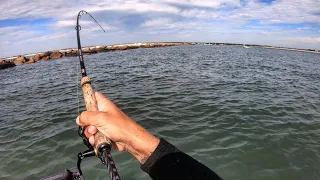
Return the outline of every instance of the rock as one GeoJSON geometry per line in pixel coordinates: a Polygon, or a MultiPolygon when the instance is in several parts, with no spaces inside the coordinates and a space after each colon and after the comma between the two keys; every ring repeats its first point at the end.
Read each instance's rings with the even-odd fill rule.
{"type": "Polygon", "coordinates": [[[83,48],[82,51],[83,55],[87,55],[96,53],[98,52],[94,49],[87,48],[83,48]]]}
{"type": "Polygon", "coordinates": [[[43,56],[41,60],[49,60],[50,58],[50,56],[44,56],[44,58],[43,56]]]}
{"type": "Polygon", "coordinates": [[[106,50],[111,51],[116,50],[116,46],[114,45],[112,46],[106,46],[105,48],[106,50]]]}
{"type": "Polygon", "coordinates": [[[129,44],[128,49],[136,49],[140,47],[138,46],[134,46],[130,45],[129,44]]]}
{"type": "Polygon", "coordinates": [[[150,44],[144,44],[140,47],[146,48],[150,48],[150,44]]]}
{"type": "Polygon", "coordinates": [[[65,55],[66,56],[77,56],[77,50],[69,50],[71,51],[67,51],[65,55]]]}
{"type": "Polygon", "coordinates": [[[7,60],[5,59],[1,59],[0,62],[0,64],[5,63],[7,63],[7,60]]]}
{"type": "MultiPolygon", "coordinates": [[[[94,46],[86,47],[82,49],[83,55],[87,55],[101,52],[105,52],[119,50],[123,50],[141,48],[165,47],[168,46],[176,46],[187,45],[187,43],[171,42],[172,43],[160,42],[154,42],[146,43],[136,42],[138,43],[126,44],[120,44],[105,46],[94,46]]],[[[4,64],[6,65],[1,65],[1,69],[3,67],[9,67],[18,64],[22,64],[24,63],[29,64],[34,63],[40,60],[45,60],[61,58],[63,56],[77,56],[78,54],[78,49],[76,48],[70,48],[68,49],[64,49],[57,51],[48,51],[43,53],[39,53],[34,56],[28,60],[28,59],[22,56],[20,56],[13,61],[11,60],[4,59],[0,60],[0,64],[4,64]]]]}
{"type": "Polygon", "coordinates": [[[31,58],[24,64],[31,64],[37,62],[32,58],[31,58]]]}
{"type": "Polygon", "coordinates": [[[36,54],[32,59],[35,61],[37,61],[41,60],[41,55],[40,54],[36,54]]]}
{"type": "Polygon", "coordinates": [[[52,53],[51,52],[50,59],[57,59],[62,57],[62,54],[60,52],[56,51],[52,53]]]}
{"type": "Polygon", "coordinates": [[[117,45],[117,50],[127,50],[128,48],[128,46],[126,45],[119,45],[118,47],[117,45]]]}
{"type": "Polygon", "coordinates": [[[45,52],[45,53],[41,55],[42,60],[43,58],[44,57],[49,56],[53,53],[50,51],[49,51],[45,52]]]}
{"type": "Polygon", "coordinates": [[[128,48],[128,46],[126,45],[114,45],[112,46],[108,46],[104,48],[107,50],[113,51],[116,50],[127,50],[128,48]]]}
{"type": "Polygon", "coordinates": [[[17,66],[12,62],[3,62],[5,63],[0,63],[0,69],[3,69],[12,67],[17,66]]]}
{"type": "Polygon", "coordinates": [[[0,69],[3,69],[12,67],[17,66],[11,61],[6,59],[2,59],[1,61],[0,59],[0,69]]]}
{"type": "Polygon", "coordinates": [[[19,56],[18,58],[13,61],[15,65],[22,64],[26,62],[28,60],[23,56],[19,56]]]}
{"type": "Polygon", "coordinates": [[[105,47],[101,46],[96,48],[95,49],[95,50],[97,53],[102,52],[106,52],[106,51],[105,47]]]}

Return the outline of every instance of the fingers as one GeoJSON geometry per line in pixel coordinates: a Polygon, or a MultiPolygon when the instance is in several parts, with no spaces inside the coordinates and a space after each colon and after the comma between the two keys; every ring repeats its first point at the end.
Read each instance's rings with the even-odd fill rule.
{"type": "Polygon", "coordinates": [[[94,126],[89,126],[88,131],[90,134],[95,134],[97,132],[97,128],[94,126]]]}
{"type": "Polygon", "coordinates": [[[94,140],[94,136],[93,135],[89,137],[89,140],[90,144],[94,146],[95,141],[94,140]]]}
{"type": "Polygon", "coordinates": [[[107,113],[101,112],[94,112],[84,111],[86,112],[82,112],[80,116],[77,117],[76,121],[79,126],[87,127],[85,129],[85,136],[89,138],[89,141],[91,145],[94,145],[94,134],[98,131],[97,128],[98,127],[99,127],[103,124],[104,118],[105,117],[107,113]]]}
{"type": "Polygon", "coordinates": [[[94,126],[89,126],[85,129],[85,133],[86,137],[89,137],[93,135],[97,132],[97,128],[94,126]]]}
{"type": "Polygon", "coordinates": [[[88,126],[85,130],[85,136],[88,138],[91,145],[94,145],[94,135],[97,131],[97,128],[94,126],[88,126]]]}
{"type": "Polygon", "coordinates": [[[104,117],[106,113],[100,112],[95,112],[85,111],[81,113],[80,116],[77,117],[76,121],[79,126],[83,126],[84,127],[89,126],[93,126],[98,127],[102,124],[103,118],[104,117]]]}
{"type": "Polygon", "coordinates": [[[89,138],[89,141],[91,145],[94,145],[94,135],[97,131],[97,126],[98,128],[103,120],[102,118],[105,113],[99,112],[94,112],[84,111],[86,112],[82,112],[80,116],[77,117],[76,121],[79,126],[87,127],[85,129],[85,136],[89,138]]]}

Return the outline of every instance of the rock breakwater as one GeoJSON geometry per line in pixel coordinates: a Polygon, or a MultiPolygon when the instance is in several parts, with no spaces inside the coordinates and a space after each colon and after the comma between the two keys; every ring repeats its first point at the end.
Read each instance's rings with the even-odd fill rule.
{"type": "MultiPolygon", "coordinates": [[[[26,64],[30,64],[42,61],[46,61],[52,59],[58,59],[64,57],[77,56],[78,54],[78,49],[76,48],[72,48],[68,49],[64,49],[55,51],[50,51],[38,53],[33,56],[29,57],[27,55],[23,56],[13,57],[0,60],[0,69],[3,69],[16,66],[17,65],[26,64]]],[[[120,50],[124,50],[142,48],[153,48],[157,47],[176,46],[189,45],[189,43],[173,42],[167,43],[163,43],[159,42],[157,43],[138,43],[124,44],[120,44],[104,46],[94,46],[86,47],[82,48],[83,55],[88,55],[103,52],[115,51],[120,50]]]]}

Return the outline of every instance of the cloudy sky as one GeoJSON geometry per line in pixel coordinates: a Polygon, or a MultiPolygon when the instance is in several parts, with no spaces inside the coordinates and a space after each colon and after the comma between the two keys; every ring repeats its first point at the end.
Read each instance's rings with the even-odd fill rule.
{"type": "Polygon", "coordinates": [[[82,17],[80,22],[82,26],[81,37],[83,46],[92,45],[105,45],[119,43],[160,41],[192,41],[215,42],[249,43],[304,48],[320,49],[320,0],[111,0],[11,0],[0,0],[0,8],[1,12],[0,21],[0,57],[4,57],[28,53],[72,47],[76,47],[76,34],[75,27],[77,13],[83,9],[92,14],[106,30],[106,34],[87,16],[82,17]]]}

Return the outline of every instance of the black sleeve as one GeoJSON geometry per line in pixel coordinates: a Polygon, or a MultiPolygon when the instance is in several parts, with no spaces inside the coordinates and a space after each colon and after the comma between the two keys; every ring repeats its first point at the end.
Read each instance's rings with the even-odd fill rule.
{"type": "Polygon", "coordinates": [[[143,165],[141,165],[141,169],[149,174],[153,180],[177,180],[181,179],[186,180],[222,180],[219,176],[210,169],[196,160],[184,153],[180,151],[174,146],[163,139],[160,139],[160,142],[156,149],[143,165]]]}

